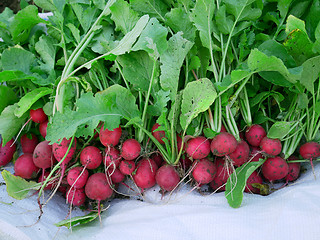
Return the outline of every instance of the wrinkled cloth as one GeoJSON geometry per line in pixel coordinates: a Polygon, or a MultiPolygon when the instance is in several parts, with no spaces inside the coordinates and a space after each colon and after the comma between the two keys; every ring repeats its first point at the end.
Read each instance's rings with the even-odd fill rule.
{"type": "MultiPolygon", "coordinates": [[[[34,225],[39,215],[39,211],[35,195],[21,201],[8,197],[4,184],[0,188],[0,239],[28,239],[79,239],[137,240],[144,239],[154,240],[161,239],[179,240],[208,239],[258,239],[262,240],[287,239],[293,240],[297,239],[320,240],[320,164],[315,167],[316,180],[308,164],[307,170],[296,182],[273,193],[268,196],[245,194],[241,208],[234,209],[229,206],[223,192],[211,195],[207,193],[200,193],[187,185],[176,190],[173,194],[162,196],[157,185],[144,193],[144,201],[133,199],[115,199],[110,202],[110,208],[102,213],[102,223],[98,219],[84,226],[77,226],[69,230],[65,227],[59,228],[53,225],[66,218],[69,210],[64,198],[58,194],[45,206],[43,216],[38,223],[34,225]]],[[[71,216],[81,216],[86,214],[78,209],[72,211],[71,216]]]]}

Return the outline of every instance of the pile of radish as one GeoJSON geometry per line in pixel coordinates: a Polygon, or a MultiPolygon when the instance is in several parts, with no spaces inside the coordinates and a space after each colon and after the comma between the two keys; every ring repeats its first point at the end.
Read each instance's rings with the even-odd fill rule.
{"type": "Polygon", "coordinates": [[[0,14],[0,89],[0,165],[9,196],[20,199],[36,193],[41,216],[44,207],[56,193],[63,195],[70,206],[97,212],[99,217],[104,203],[114,198],[129,197],[144,199],[144,192],[157,185],[163,197],[176,193],[187,185],[193,191],[209,197],[223,191],[231,207],[240,207],[243,193],[267,195],[290,185],[297,180],[306,165],[313,169],[320,156],[320,19],[313,16],[316,11],[320,12],[320,4],[295,1],[211,1],[207,0],[185,1],[162,1],[158,4],[142,1],[112,0],[90,1],[74,0],[47,4],[42,1],[34,1],[40,9],[51,11],[53,15],[48,21],[38,17],[38,8],[24,1],[22,10],[17,15],[8,9],[0,14]],[[17,191],[12,191],[13,186],[27,186],[17,191]],[[6,168],[13,165],[12,174],[6,168]]]}

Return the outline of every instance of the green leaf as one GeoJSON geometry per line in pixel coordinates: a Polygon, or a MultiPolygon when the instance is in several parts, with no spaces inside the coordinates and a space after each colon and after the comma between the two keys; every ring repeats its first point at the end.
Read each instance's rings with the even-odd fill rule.
{"type": "MultiPolygon", "coordinates": [[[[140,91],[148,91],[149,84],[152,76],[154,62],[153,61],[146,52],[142,51],[137,51],[139,52],[131,52],[128,54],[122,55],[117,58],[122,66],[123,68],[123,74],[126,80],[133,84],[134,88],[140,91]]],[[[158,73],[154,76],[157,77],[158,73]]]]}
{"type": "Polygon", "coordinates": [[[167,108],[167,105],[170,99],[169,96],[168,98],[170,92],[168,91],[167,91],[160,90],[153,94],[153,97],[154,101],[153,105],[149,105],[147,110],[149,115],[154,116],[160,116],[163,111],[167,108]]]}
{"type": "Polygon", "coordinates": [[[40,87],[35,89],[30,92],[29,92],[22,97],[17,104],[18,107],[15,110],[15,115],[19,118],[29,110],[34,103],[44,96],[49,95],[47,94],[52,94],[53,90],[49,88],[44,87],[40,87]]]}
{"type": "Polygon", "coordinates": [[[195,39],[196,33],[195,29],[196,30],[191,21],[188,13],[182,8],[172,8],[170,12],[169,12],[165,15],[166,21],[166,25],[168,25],[173,31],[177,33],[177,32],[182,31],[183,33],[183,37],[188,40],[193,42],[195,39]]]}
{"type": "Polygon", "coordinates": [[[181,108],[180,123],[183,129],[186,129],[193,119],[197,117],[199,113],[206,111],[212,104],[216,98],[217,94],[211,81],[206,78],[188,83],[186,87],[183,91],[181,108]]]}
{"type": "Polygon", "coordinates": [[[31,74],[30,68],[35,64],[36,59],[34,55],[30,52],[21,48],[22,47],[13,47],[5,50],[2,54],[1,58],[2,66],[3,70],[11,70],[18,71],[18,70],[26,74],[31,74]]]}
{"type": "Polygon", "coordinates": [[[300,79],[301,74],[300,69],[301,68],[287,69],[282,60],[274,56],[268,56],[262,52],[257,49],[253,49],[250,54],[248,58],[248,66],[253,72],[274,71],[275,71],[281,74],[288,82],[292,83],[296,83],[297,80],[300,79]]]}
{"type": "Polygon", "coordinates": [[[183,38],[181,31],[170,38],[168,44],[168,48],[160,57],[161,67],[160,84],[162,88],[166,91],[170,90],[170,99],[174,100],[177,93],[178,89],[179,77],[182,65],[185,58],[187,54],[191,48],[193,44],[189,41],[183,38]]]}
{"type": "Polygon", "coordinates": [[[106,53],[115,48],[116,44],[114,41],[114,28],[111,26],[103,26],[101,30],[98,34],[95,35],[90,46],[94,52],[102,54],[106,53]]]}
{"type": "Polygon", "coordinates": [[[52,11],[58,10],[57,9],[55,5],[52,0],[34,0],[34,3],[41,8],[45,10],[52,11]]]}
{"type": "Polygon", "coordinates": [[[313,51],[313,44],[309,38],[306,32],[304,32],[299,29],[296,29],[291,32],[290,33],[284,43],[283,43],[287,50],[290,54],[295,60],[298,66],[299,65],[300,65],[305,61],[310,58],[314,56],[315,54],[313,51]]]}
{"type": "Polygon", "coordinates": [[[153,43],[156,45],[156,49],[159,54],[163,54],[163,52],[165,52],[168,47],[167,38],[168,32],[167,28],[163,27],[156,18],[151,18],[145,28],[142,32],[138,40],[132,49],[133,51],[144,50],[149,53],[153,54],[154,50],[150,48],[150,44],[153,43]]]}
{"type": "Polygon", "coordinates": [[[278,9],[280,13],[280,16],[283,18],[285,18],[289,10],[290,5],[293,0],[280,0],[282,1],[278,1],[278,9]]]}
{"type": "Polygon", "coordinates": [[[35,5],[30,5],[28,6],[17,13],[14,18],[10,25],[10,29],[12,36],[13,41],[16,43],[22,43],[26,41],[29,37],[32,28],[39,23],[46,23],[46,21],[42,19],[38,16],[38,9],[35,5]]]}
{"type": "Polygon", "coordinates": [[[29,115],[25,114],[21,117],[19,118],[15,116],[14,112],[15,112],[17,108],[17,104],[13,104],[15,105],[10,105],[5,108],[2,112],[0,116],[0,136],[1,134],[3,140],[3,144],[5,144],[13,138],[19,131],[25,122],[25,121],[28,116],[29,115]]]}
{"type": "Polygon", "coordinates": [[[298,93],[297,104],[298,109],[307,109],[309,100],[308,99],[307,94],[303,93],[300,93],[299,95],[298,93]]]}
{"type": "Polygon", "coordinates": [[[126,34],[132,30],[136,23],[139,19],[139,14],[135,11],[131,9],[130,4],[123,0],[118,0],[111,6],[110,7],[111,15],[111,19],[115,22],[116,28],[116,30],[120,30],[123,34],[126,34]]]}
{"type": "Polygon", "coordinates": [[[210,128],[205,128],[204,127],[203,132],[206,138],[211,139],[212,139],[220,133],[218,132],[216,132],[210,128]]]}
{"type": "Polygon", "coordinates": [[[76,28],[74,24],[70,23],[66,24],[66,25],[70,30],[73,36],[77,43],[78,44],[79,44],[81,40],[80,37],[80,31],[77,27],[76,28]]]}
{"type": "Polygon", "coordinates": [[[215,17],[217,26],[220,32],[224,34],[230,34],[234,23],[233,20],[232,16],[227,16],[226,11],[226,7],[227,6],[223,5],[217,10],[215,17]]]}
{"type": "Polygon", "coordinates": [[[319,78],[320,68],[320,56],[316,56],[316,57],[311,58],[306,61],[302,64],[303,70],[301,76],[300,82],[304,87],[305,85],[306,89],[312,92],[314,88],[314,82],[319,78]]]}
{"type": "Polygon", "coordinates": [[[240,167],[236,169],[236,171],[232,173],[229,177],[227,181],[225,195],[230,206],[234,208],[237,208],[241,206],[243,198],[243,192],[245,188],[247,179],[248,179],[251,174],[260,166],[265,162],[265,159],[261,159],[257,162],[252,162],[244,164],[240,167]]]}
{"type": "Polygon", "coordinates": [[[173,125],[174,129],[177,129],[177,125],[178,123],[179,117],[181,110],[182,95],[182,91],[179,91],[176,96],[171,108],[169,114],[168,118],[171,124],[173,125]]]}
{"type": "Polygon", "coordinates": [[[287,67],[291,68],[296,67],[296,65],[295,61],[291,55],[289,55],[286,49],[283,44],[281,44],[276,41],[272,39],[271,39],[262,43],[257,49],[264,53],[268,56],[274,56],[280,58],[287,67]]]}
{"type": "Polygon", "coordinates": [[[196,3],[195,7],[193,10],[191,18],[195,26],[199,32],[202,45],[212,51],[213,47],[212,37],[213,27],[213,20],[212,22],[214,12],[215,10],[215,6],[214,1],[208,0],[198,0],[196,3]]]}
{"type": "Polygon", "coordinates": [[[69,229],[74,226],[82,224],[85,224],[91,222],[96,219],[99,215],[99,213],[97,212],[90,212],[90,213],[84,216],[79,216],[63,220],[57,223],[55,223],[55,226],[60,227],[64,226],[68,228],[69,229]]]}
{"type": "Polygon", "coordinates": [[[40,37],[39,41],[35,44],[35,48],[36,50],[39,54],[44,63],[40,65],[40,69],[41,69],[49,73],[54,69],[55,63],[56,45],[55,47],[56,41],[55,43],[54,39],[48,37],[44,35],[40,37]]]}
{"type": "Polygon", "coordinates": [[[226,3],[227,8],[227,12],[231,13],[239,23],[239,21],[248,20],[254,20],[260,17],[261,13],[262,13],[261,9],[257,8],[256,8],[252,6],[255,1],[256,0],[224,0],[225,5],[226,3]]]}
{"type": "Polygon", "coordinates": [[[282,140],[289,132],[292,125],[292,122],[278,121],[280,122],[275,122],[271,127],[268,132],[267,137],[273,139],[278,139],[282,140]]]}
{"type": "Polygon", "coordinates": [[[165,21],[164,17],[168,10],[167,11],[168,7],[164,0],[131,0],[130,3],[132,7],[135,11],[140,12],[147,14],[152,17],[155,17],[164,22],[165,21]]]}
{"type": "Polygon", "coordinates": [[[22,199],[26,198],[30,190],[36,190],[39,188],[39,184],[33,181],[27,181],[24,179],[20,177],[12,175],[9,171],[5,170],[3,170],[1,174],[6,183],[6,188],[8,195],[18,200],[22,200],[22,199]]]}
{"type": "Polygon", "coordinates": [[[286,33],[289,34],[293,31],[298,29],[305,33],[306,33],[305,22],[296,17],[292,15],[290,15],[289,17],[288,15],[286,26],[286,33]]]}
{"type": "Polygon", "coordinates": [[[84,32],[87,32],[91,26],[93,21],[94,21],[97,11],[97,10],[98,9],[89,7],[86,9],[83,8],[82,5],[78,4],[72,4],[72,7],[81,25],[84,30],[84,32]]]}
{"type": "Polygon", "coordinates": [[[113,129],[118,127],[120,123],[120,119],[124,118],[128,120],[136,118],[141,118],[138,108],[135,102],[135,97],[125,88],[119,85],[114,85],[94,96],[91,92],[83,94],[77,101],[76,104],[77,110],[73,111],[68,108],[65,109],[63,113],[57,112],[53,117],[53,121],[48,126],[46,139],[53,143],[62,138],[69,138],[74,135],[77,137],[84,137],[93,136],[95,128],[97,127],[100,121],[105,122],[105,127],[109,129],[113,129]]]}
{"type": "Polygon", "coordinates": [[[16,102],[17,101],[17,97],[14,91],[9,87],[2,85],[0,85],[0,100],[1,98],[0,105],[0,115],[4,108],[16,102]]]}

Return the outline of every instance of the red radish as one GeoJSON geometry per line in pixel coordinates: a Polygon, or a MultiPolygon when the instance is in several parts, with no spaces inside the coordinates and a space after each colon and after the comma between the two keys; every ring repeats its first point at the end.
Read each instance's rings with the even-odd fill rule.
{"type": "Polygon", "coordinates": [[[222,124],[221,126],[220,133],[224,132],[228,132],[227,131],[224,125],[222,124]]]}
{"type": "Polygon", "coordinates": [[[86,196],[92,200],[99,200],[97,201],[105,200],[111,197],[113,192],[107,179],[106,175],[103,173],[96,173],[94,174],[93,174],[89,177],[85,186],[85,190],[86,196]]]}
{"type": "Polygon", "coordinates": [[[177,186],[180,181],[180,177],[177,171],[173,166],[169,165],[164,165],[157,170],[155,178],[157,183],[163,190],[167,191],[171,191],[177,186]]]}
{"type": "Polygon", "coordinates": [[[47,141],[41,141],[36,147],[33,153],[33,161],[36,166],[40,168],[45,169],[51,167],[54,163],[56,161],[53,155],[52,150],[52,146],[48,144],[50,143],[47,141]]]}
{"type": "Polygon", "coordinates": [[[262,184],[263,182],[262,177],[256,172],[258,171],[254,171],[249,177],[247,180],[245,190],[243,191],[250,193],[248,192],[255,193],[260,193],[260,189],[256,188],[252,186],[253,183],[257,183],[262,184]]]}
{"type": "Polygon", "coordinates": [[[140,160],[137,166],[135,174],[133,176],[134,182],[135,180],[136,185],[142,189],[144,189],[152,187],[156,184],[155,176],[158,168],[155,162],[151,159],[144,159],[140,160]]]}
{"type": "Polygon", "coordinates": [[[77,189],[73,188],[67,190],[66,195],[67,202],[71,204],[76,206],[80,206],[84,204],[86,199],[85,190],[82,188],[77,189]]]}
{"type": "Polygon", "coordinates": [[[240,166],[249,160],[250,149],[248,144],[245,141],[241,140],[238,144],[236,148],[229,156],[233,162],[234,165],[236,166],[240,166]]]}
{"type": "Polygon", "coordinates": [[[141,146],[139,142],[137,140],[133,139],[128,139],[122,144],[121,151],[122,151],[121,154],[122,158],[123,158],[126,160],[133,160],[137,158],[140,154],[141,150],[141,146]]]}
{"type": "Polygon", "coordinates": [[[164,141],[161,139],[165,138],[165,132],[163,131],[156,131],[156,130],[160,125],[157,123],[155,123],[152,128],[151,131],[152,129],[152,135],[158,140],[160,144],[164,144],[164,141]]]}
{"type": "Polygon", "coordinates": [[[299,152],[303,159],[307,159],[312,160],[318,158],[320,155],[320,144],[316,142],[308,142],[300,146],[299,152]]]}
{"type": "MultiPolygon", "coordinates": [[[[67,140],[66,138],[63,138],[61,142],[62,143],[54,143],[52,146],[52,148],[53,154],[56,159],[56,160],[61,161],[65,155],[68,149],[71,142],[71,138],[67,140]]],[[[76,150],[76,139],[75,137],[72,145],[68,153],[63,161],[63,164],[61,165],[67,165],[72,158],[76,150]]]]}
{"type": "Polygon", "coordinates": [[[217,170],[216,174],[213,180],[213,181],[210,182],[210,187],[214,190],[220,189],[218,190],[220,191],[225,191],[225,185],[229,177],[233,172],[233,169],[228,167],[227,166],[225,160],[222,158],[217,158],[215,161],[215,163],[217,170]]]}
{"type": "MultiPolygon", "coordinates": [[[[295,162],[297,163],[288,163],[289,169],[288,175],[285,178],[285,179],[287,182],[292,181],[294,181],[299,177],[301,166],[300,162],[295,162]]],[[[298,160],[298,158],[294,156],[290,156],[288,159],[289,161],[292,160],[298,160]]]]}
{"type": "Polygon", "coordinates": [[[75,188],[77,188],[79,189],[84,187],[86,183],[89,176],[89,174],[88,170],[87,170],[82,167],[74,167],[68,172],[67,177],[67,181],[69,185],[75,188]]]}
{"type": "Polygon", "coordinates": [[[267,159],[262,166],[262,173],[265,178],[270,181],[280,180],[281,179],[287,176],[287,175],[289,171],[289,167],[286,161],[280,157],[276,156],[276,157],[267,159]]]}
{"type": "Polygon", "coordinates": [[[259,125],[255,124],[251,126],[246,130],[245,135],[246,139],[251,146],[259,147],[261,141],[266,135],[266,133],[263,127],[259,125]]]}
{"type": "Polygon", "coordinates": [[[0,141],[0,166],[4,166],[8,164],[12,159],[14,154],[16,151],[16,144],[15,144],[13,139],[12,139],[9,141],[3,146],[2,145],[2,138],[0,141]]]}
{"type": "Polygon", "coordinates": [[[39,168],[36,166],[35,165],[33,161],[33,157],[31,153],[26,153],[22,155],[16,160],[14,167],[15,175],[18,176],[19,176],[25,179],[32,179],[36,177],[39,171],[39,168]]]}
{"type": "Polygon", "coordinates": [[[112,169],[113,168],[109,168],[108,171],[108,176],[111,177],[111,180],[113,184],[116,184],[122,182],[124,180],[125,176],[118,168],[112,169]]]}
{"type": "Polygon", "coordinates": [[[126,161],[124,160],[120,162],[119,169],[122,174],[127,175],[131,175],[135,169],[136,167],[134,161],[126,161]]]}
{"type": "Polygon", "coordinates": [[[86,146],[81,152],[80,157],[80,161],[82,165],[89,169],[96,169],[101,163],[103,158],[101,152],[97,147],[93,146],[86,146]]]}
{"type": "Polygon", "coordinates": [[[104,163],[106,167],[111,166],[114,168],[119,166],[121,160],[121,156],[119,150],[113,147],[107,147],[105,150],[106,154],[104,159],[104,163]]]}
{"type": "MultiPolygon", "coordinates": [[[[44,182],[46,180],[50,173],[46,171],[41,175],[40,175],[38,179],[38,183],[44,182]]],[[[44,190],[49,190],[54,188],[54,185],[53,187],[55,181],[49,181],[45,187],[44,186],[44,190]]]]}
{"type": "Polygon", "coordinates": [[[103,125],[100,130],[99,136],[100,138],[101,143],[106,147],[112,145],[110,146],[115,146],[119,143],[121,135],[122,135],[122,130],[120,126],[119,127],[112,130],[104,129],[104,125],[103,125]]]}
{"type": "Polygon", "coordinates": [[[155,154],[152,154],[150,158],[154,160],[156,163],[159,168],[163,163],[164,162],[162,157],[161,154],[157,153],[153,153],[155,154]]]}
{"type": "Polygon", "coordinates": [[[264,158],[262,154],[261,153],[261,149],[257,147],[251,147],[251,151],[249,159],[252,162],[258,162],[260,158],[262,159],[264,158]]]}
{"type": "Polygon", "coordinates": [[[46,139],[47,131],[48,120],[45,121],[39,124],[39,129],[40,133],[44,139],[45,137],[46,139]]]}
{"type": "Polygon", "coordinates": [[[282,145],[280,140],[278,139],[271,139],[267,137],[265,137],[261,140],[260,145],[260,147],[262,151],[269,155],[273,156],[277,156],[281,152],[282,148],[282,145]]]}
{"type": "Polygon", "coordinates": [[[214,178],[217,171],[216,165],[212,162],[205,158],[197,161],[194,163],[196,164],[192,172],[192,175],[195,180],[198,184],[207,184],[211,182],[214,178]]]}
{"type": "Polygon", "coordinates": [[[20,140],[21,144],[22,152],[25,153],[30,153],[32,154],[35,148],[39,142],[37,136],[35,134],[31,133],[30,136],[32,138],[29,138],[27,134],[22,135],[20,140]]]}
{"type": "Polygon", "coordinates": [[[225,132],[223,132],[216,136],[212,139],[210,148],[212,153],[217,156],[223,156],[228,155],[234,151],[236,151],[235,150],[237,146],[237,141],[233,135],[229,133],[225,132]]]}
{"type": "Polygon", "coordinates": [[[191,139],[187,142],[186,148],[186,152],[188,155],[190,157],[194,159],[200,159],[204,158],[208,156],[210,152],[210,143],[208,139],[202,136],[198,136],[198,137],[191,139]]]}
{"type": "Polygon", "coordinates": [[[47,116],[44,112],[42,108],[40,108],[33,110],[32,108],[30,111],[30,116],[32,121],[36,123],[41,123],[46,121],[47,120],[47,116]]]}

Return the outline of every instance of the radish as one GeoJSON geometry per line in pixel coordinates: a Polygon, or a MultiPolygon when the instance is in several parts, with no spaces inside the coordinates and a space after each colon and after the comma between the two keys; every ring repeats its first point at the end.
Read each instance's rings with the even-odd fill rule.
{"type": "Polygon", "coordinates": [[[46,121],[47,120],[47,116],[44,112],[42,108],[40,108],[33,110],[34,109],[30,109],[30,117],[33,122],[38,123],[42,123],[46,121]]]}
{"type": "Polygon", "coordinates": [[[180,177],[177,171],[173,166],[169,165],[164,165],[157,170],[155,178],[156,179],[156,183],[164,190],[167,191],[171,191],[177,186],[180,181],[180,177]]]}
{"type": "Polygon", "coordinates": [[[111,166],[114,168],[118,167],[122,158],[121,157],[119,150],[113,147],[107,147],[105,150],[106,154],[104,159],[104,163],[106,167],[111,166]]]}
{"type": "Polygon", "coordinates": [[[8,164],[12,159],[14,154],[16,151],[16,144],[15,144],[13,139],[12,139],[9,141],[3,146],[2,145],[2,138],[0,141],[0,166],[4,166],[8,164]]]}
{"type": "Polygon", "coordinates": [[[48,120],[45,121],[39,124],[39,129],[40,133],[44,139],[45,137],[46,139],[47,131],[48,120]]]}
{"type": "Polygon", "coordinates": [[[262,173],[265,178],[270,181],[280,180],[281,179],[287,176],[287,175],[289,171],[289,167],[286,161],[280,157],[276,156],[277,157],[269,158],[263,163],[262,168],[262,173]]]}
{"type": "Polygon", "coordinates": [[[110,186],[107,179],[106,175],[103,173],[94,173],[89,177],[85,186],[85,190],[86,196],[92,200],[99,200],[97,201],[105,200],[111,197],[113,193],[113,191],[110,186]]]}
{"type": "Polygon", "coordinates": [[[47,141],[41,141],[36,147],[33,153],[33,161],[36,166],[42,169],[45,169],[51,167],[54,163],[56,161],[53,155],[52,150],[52,146],[48,144],[50,143],[47,141]]]}
{"type": "Polygon", "coordinates": [[[101,163],[103,158],[101,152],[97,147],[93,146],[86,146],[81,152],[80,157],[80,161],[82,165],[89,169],[95,169],[100,166],[101,163]]]}
{"type": "Polygon", "coordinates": [[[153,153],[155,154],[152,154],[150,158],[154,160],[158,167],[162,166],[162,165],[164,162],[162,157],[161,154],[157,153],[153,153]]]}
{"type": "Polygon", "coordinates": [[[235,150],[237,146],[237,141],[233,135],[229,133],[225,132],[223,132],[219,134],[212,139],[210,147],[213,154],[217,156],[223,156],[228,155],[234,151],[236,151],[235,150]]]}
{"type": "Polygon", "coordinates": [[[97,200],[98,202],[98,211],[99,217],[101,220],[100,211],[100,201],[105,200],[111,197],[113,193],[113,191],[110,185],[110,181],[109,181],[104,173],[96,173],[92,175],[91,175],[88,180],[85,186],[85,193],[88,198],[92,200],[97,200]]]}
{"type": "Polygon", "coordinates": [[[263,182],[262,178],[258,173],[257,171],[254,171],[249,177],[247,180],[245,190],[243,191],[250,193],[248,192],[255,193],[260,193],[260,189],[256,188],[252,186],[253,183],[257,183],[262,184],[263,182]]]}
{"type": "Polygon", "coordinates": [[[38,143],[38,139],[35,134],[31,133],[30,136],[32,138],[29,138],[27,134],[22,135],[20,141],[23,154],[24,153],[30,153],[32,154],[35,148],[39,142],[38,143]]]}
{"type": "MultiPolygon", "coordinates": [[[[53,154],[56,159],[56,160],[61,161],[67,152],[69,145],[71,142],[71,137],[68,141],[67,139],[63,138],[61,142],[62,143],[54,143],[52,146],[52,148],[53,154]]],[[[77,142],[75,137],[72,145],[68,153],[63,161],[62,165],[66,166],[72,158],[76,150],[76,144],[77,142]]]]}
{"type": "Polygon", "coordinates": [[[250,149],[248,144],[245,141],[241,140],[237,145],[236,150],[229,154],[229,156],[235,166],[240,166],[249,160],[250,149]]]}
{"type": "Polygon", "coordinates": [[[202,136],[198,136],[198,137],[190,139],[187,143],[186,148],[186,152],[188,156],[194,159],[201,159],[207,157],[210,152],[210,143],[208,139],[202,136]]]}
{"type": "Polygon", "coordinates": [[[121,151],[121,157],[125,159],[126,160],[133,160],[137,158],[140,154],[141,150],[141,146],[139,142],[137,140],[133,139],[128,139],[122,144],[121,151]]]}
{"type": "Polygon", "coordinates": [[[258,162],[261,157],[261,159],[264,158],[262,154],[261,155],[261,151],[260,148],[256,147],[251,147],[251,151],[249,160],[252,162],[258,162]]]}
{"type": "Polygon", "coordinates": [[[266,133],[263,127],[259,125],[255,124],[249,127],[248,127],[245,133],[245,135],[246,139],[251,146],[259,147],[261,141],[266,135],[266,133]]]}
{"type": "Polygon", "coordinates": [[[86,183],[89,176],[89,174],[88,170],[82,167],[74,167],[68,172],[67,177],[67,181],[70,186],[79,189],[84,187],[86,183]]]}
{"type": "Polygon", "coordinates": [[[165,132],[163,131],[156,131],[156,130],[160,125],[157,123],[155,123],[152,128],[151,131],[152,131],[152,135],[158,140],[160,144],[164,144],[165,142],[161,139],[165,138],[165,132]]]}
{"type": "Polygon", "coordinates": [[[228,167],[228,166],[223,158],[217,158],[215,161],[216,168],[217,170],[213,180],[210,183],[210,187],[214,190],[225,191],[225,185],[229,177],[233,172],[233,168],[228,167]]]}
{"type": "Polygon", "coordinates": [[[67,202],[71,204],[76,206],[80,206],[84,204],[86,199],[86,197],[85,190],[82,188],[69,188],[66,193],[66,196],[67,202]]]}
{"type": "Polygon", "coordinates": [[[119,127],[112,130],[104,129],[104,125],[103,124],[100,130],[99,137],[100,137],[100,141],[103,145],[107,147],[108,146],[115,146],[119,143],[121,135],[122,135],[122,130],[120,126],[119,127]]]}
{"type": "Polygon", "coordinates": [[[203,159],[198,160],[193,164],[196,164],[192,172],[192,175],[195,180],[199,185],[202,184],[207,184],[211,182],[214,178],[217,171],[216,165],[212,162],[205,158],[203,159]]]}
{"type": "Polygon", "coordinates": [[[158,169],[157,164],[151,159],[143,159],[141,160],[140,160],[136,168],[136,171],[134,175],[133,176],[134,182],[135,180],[136,185],[142,189],[153,187],[156,183],[155,177],[157,169],[158,169]]]}
{"type": "Polygon", "coordinates": [[[267,137],[265,137],[261,140],[260,145],[260,147],[262,151],[269,155],[273,156],[277,156],[281,152],[282,148],[282,145],[280,140],[278,139],[271,139],[267,137]]]}
{"type": "Polygon", "coordinates": [[[318,158],[320,155],[320,144],[316,142],[308,142],[300,146],[299,152],[303,159],[307,159],[312,160],[318,158]]]}
{"type": "MultiPolygon", "coordinates": [[[[288,163],[289,169],[289,171],[286,177],[285,178],[286,182],[294,181],[299,177],[301,166],[300,162],[290,162],[292,163],[288,163]]],[[[291,156],[288,158],[289,162],[291,160],[297,160],[299,159],[295,156],[291,156]]]]}
{"type": "Polygon", "coordinates": [[[135,169],[136,167],[134,161],[126,161],[124,160],[120,162],[119,169],[122,174],[127,175],[131,175],[135,169]]]}
{"type": "Polygon", "coordinates": [[[36,177],[39,171],[39,168],[36,166],[35,165],[33,161],[33,157],[31,153],[26,153],[22,155],[16,160],[14,167],[15,175],[18,176],[19,176],[25,179],[32,179],[36,177]]]}
{"type": "Polygon", "coordinates": [[[124,180],[125,176],[118,168],[112,169],[113,168],[109,168],[107,172],[108,173],[108,177],[110,177],[113,184],[116,184],[122,182],[124,180]]]}

